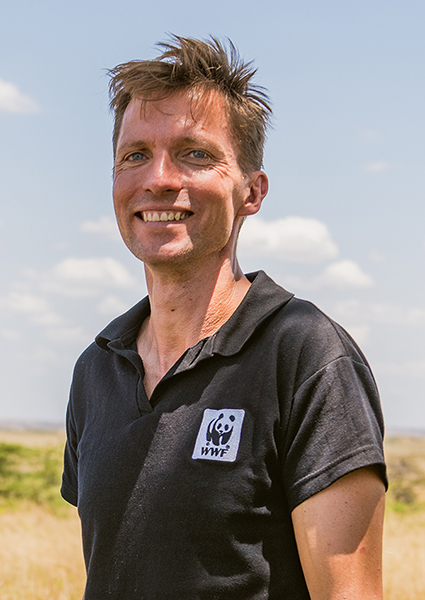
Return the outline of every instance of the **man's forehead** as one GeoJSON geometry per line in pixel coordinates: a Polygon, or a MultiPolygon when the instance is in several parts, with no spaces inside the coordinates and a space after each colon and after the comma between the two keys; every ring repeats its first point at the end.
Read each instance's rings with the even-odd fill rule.
{"type": "Polygon", "coordinates": [[[135,118],[139,117],[142,120],[148,120],[159,113],[167,117],[172,117],[186,122],[195,124],[202,120],[206,122],[213,119],[218,116],[222,119],[222,124],[227,126],[227,105],[224,96],[219,92],[215,90],[191,89],[180,90],[166,96],[157,95],[146,98],[136,97],[131,100],[124,114],[124,121],[130,118],[135,118]]]}
{"type": "Polygon", "coordinates": [[[165,97],[133,98],[128,105],[124,114],[117,142],[117,149],[123,150],[134,145],[135,140],[141,140],[155,142],[160,138],[164,139],[186,139],[199,140],[203,139],[205,143],[229,144],[233,152],[237,155],[233,137],[229,125],[226,100],[222,94],[214,90],[200,91],[191,89],[176,92],[165,97]]]}

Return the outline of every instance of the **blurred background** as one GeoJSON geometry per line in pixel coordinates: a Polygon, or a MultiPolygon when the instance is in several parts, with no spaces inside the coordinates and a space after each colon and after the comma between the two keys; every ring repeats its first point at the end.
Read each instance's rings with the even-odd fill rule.
{"type": "Polygon", "coordinates": [[[388,429],[425,433],[425,287],[424,283],[425,243],[424,225],[425,107],[425,4],[419,0],[262,0],[215,0],[214,4],[191,1],[149,3],[132,0],[81,1],[21,0],[1,5],[0,18],[0,420],[63,424],[73,363],[106,323],[146,295],[143,267],[121,243],[114,221],[111,194],[112,155],[107,70],[124,61],[157,56],[156,41],[166,41],[169,33],[206,39],[210,35],[231,39],[246,60],[253,60],[258,70],[256,82],[268,89],[274,106],[274,124],[267,143],[264,166],[272,185],[260,214],[247,221],[240,238],[240,259],[245,272],[264,268],[281,285],[316,304],[345,327],[361,345],[377,377],[388,429]]]}

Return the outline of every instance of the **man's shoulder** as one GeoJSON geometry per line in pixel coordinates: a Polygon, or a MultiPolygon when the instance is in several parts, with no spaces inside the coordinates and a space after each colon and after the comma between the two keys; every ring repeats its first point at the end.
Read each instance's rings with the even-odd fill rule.
{"type": "Polygon", "coordinates": [[[321,361],[325,364],[342,357],[348,357],[357,362],[365,364],[366,360],[361,350],[356,342],[346,330],[312,302],[294,296],[283,309],[278,313],[277,318],[280,323],[280,332],[285,345],[291,347],[308,360],[314,356],[321,357],[321,361]]]}
{"type": "MultiPolygon", "coordinates": [[[[278,325],[280,330],[287,336],[294,336],[298,342],[304,344],[310,341],[316,343],[323,339],[323,343],[331,343],[341,346],[342,351],[348,347],[357,346],[347,331],[311,301],[299,298],[285,289],[263,272],[260,272],[249,276],[252,282],[256,284],[252,290],[251,304],[266,317],[269,303],[274,328],[278,325]]],[[[251,312],[255,312],[254,308],[251,312]]]]}
{"type": "Polygon", "coordinates": [[[292,331],[299,336],[308,338],[312,336],[315,338],[326,337],[330,336],[344,343],[349,336],[347,332],[335,321],[320,308],[311,301],[293,296],[290,301],[280,313],[280,317],[287,327],[288,331],[292,331]]]}
{"type": "Polygon", "coordinates": [[[347,331],[311,301],[299,298],[287,291],[264,273],[260,273],[251,280],[257,284],[253,290],[252,301],[258,306],[251,311],[251,316],[256,313],[262,314],[265,321],[265,328],[278,343],[279,347],[279,353],[283,362],[288,364],[303,363],[319,369],[337,359],[346,358],[368,367],[366,359],[357,344],[347,331]],[[272,309],[267,316],[267,297],[274,298],[274,303],[270,302],[272,309]]]}
{"type": "Polygon", "coordinates": [[[309,301],[297,298],[274,281],[262,271],[246,275],[252,284],[245,298],[234,314],[218,333],[214,342],[214,351],[228,356],[237,354],[246,344],[260,353],[267,352],[272,364],[276,359],[286,373],[292,369],[313,373],[339,358],[348,358],[353,361],[366,365],[366,360],[355,342],[347,332],[314,304],[309,301]]]}

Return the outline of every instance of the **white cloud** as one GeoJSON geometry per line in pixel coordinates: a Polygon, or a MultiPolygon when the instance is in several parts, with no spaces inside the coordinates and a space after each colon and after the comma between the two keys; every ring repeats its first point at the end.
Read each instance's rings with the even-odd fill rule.
{"type": "Polygon", "coordinates": [[[382,161],[376,161],[369,163],[365,166],[365,170],[368,172],[373,173],[380,173],[389,169],[390,168],[390,164],[389,162],[380,160],[382,161]]]}
{"type": "Polygon", "coordinates": [[[338,302],[335,305],[335,310],[341,317],[349,319],[356,319],[360,314],[364,314],[363,307],[364,305],[357,299],[351,298],[351,299],[338,302]]]}
{"type": "Polygon", "coordinates": [[[345,259],[331,264],[327,266],[323,273],[316,278],[315,282],[318,287],[351,288],[366,288],[374,285],[374,281],[371,276],[363,272],[358,264],[354,260],[345,259]]]}
{"type": "Polygon", "coordinates": [[[96,221],[86,221],[80,224],[80,229],[83,233],[92,234],[98,235],[114,241],[117,241],[121,239],[117,225],[115,219],[109,216],[102,216],[96,221]]]}
{"type": "Polygon", "coordinates": [[[53,311],[47,311],[38,315],[34,315],[31,321],[39,325],[48,326],[56,326],[64,322],[64,319],[59,315],[53,311]]]}
{"type": "Polygon", "coordinates": [[[67,326],[63,327],[50,329],[47,333],[47,337],[53,341],[64,344],[72,344],[76,343],[78,344],[85,345],[89,343],[92,338],[86,331],[83,327],[79,326],[67,326]]]}
{"type": "Polygon", "coordinates": [[[402,363],[378,363],[374,364],[374,369],[376,373],[389,375],[404,376],[418,378],[425,378],[425,360],[421,360],[417,361],[413,361],[402,363]]]}
{"type": "Polygon", "coordinates": [[[8,295],[0,300],[0,305],[15,312],[30,314],[38,314],[47,310],[48,310],[48,303],[44,298],[31,294],[16,292],[12,292],[8,295]]]}
{"type": "Polygon", "coordinates": [[[378,250],[374,249],[372,249],[370,253],[370,257],[373,261],[378,263],[382,263],[386,262],[386,258],[385,254],[384,254],[378,250]]]}
{"type": "Polygon", "coordinates": [[[21,93],[15,84],[0,79],[0,111],[15,113],[32,113],[39,112],[40,108],[34,99],[21,93]]]}
{"type": "Polygon", "coordinates": [[[406,307],[400,306],[390,303],[363,303],[356,299],[352,299],[341,302],[338,302],[335,306],[335,310],[340,317],[349,320],[366,319],[373,322],[385,324],[398,325],[410,325],[416,327],[425,325],[425,309],[416,307],[406,307]]]}
{"type": "Polygon", "coordinates": [[[17,291],[13,291],[0,299],[0,307],[15,313],[21,314],[28,318],[31,322],[48,325],[54,325],[58,324],[62,321],[61,317],[52,310],[47,300],[41,296],[31,293],[17,291]]]}
{"type": "Polygon", "coordinates": [[[63,363],[66,359],[61,352],[58,352],[56,347],[53,346],[49,340],[48,345],[37,344],[33,347],[32,352],[32,360],[40,366],[40,364],[44,364],[48,366],[54,365],[57,366],[63,363]]]}
{"type": "Polygon", "coordinates": [[[17,320],[29,335],[31,331],[43,344],[43,339],[53,346],[58,345],[77,345],[84,346],[92,341],[92,333],[82,326],[79,311],[95,311],[114,316],[128,309],[129,303],[125,304],[112,294],[108,296],[109,290],[118,290],[123,294],[132,293],[138,294],[145,289],[119,261],[110,257],[92,258],[75,258],[71,257],[61,261],[45,272],[34,269],[26,269],[21,272],[21,277],[11,284],[8,291],[0,295],[0,338],[14,340],[17,320]],[[63,298],[82,299],[82,302],[70,302],[63,298]],[[95,299],[99,306],[94,307],[91,299],[95,299]],[[57,303],[59,312],[55,312],[57,303]]]}
{"type": "Polygon", "coordinates": [[[364,129],[360,131],[360,139],[365,143],[369,145],[375,145],[380,142],[381,142],[382,138],[382,133],[376,130],[368,129],[364,129]]]}
{"type": "Polygon", "coordinates": [[[23,339],[22,331],[20,331],[12,329],[3,329],[1,330],[0,331],[0,337],[7,341],[8,342],[13,342],[22,341],[23,339]]]}
{"type": "Polygon", "coordinates": [[[104,298],[97,306],[97,312],[104,315],[109,316],[116,316],[126,311],[129,307],[125,302],[113,295],[109,295],[104,298]]]}
{"type": "Polygon", "coordinates": [[[43,291],[71,297],[88,297],[93,296],[103,289],[110,288],[131,289],[137,286],[137,279],[118,261],[112,257],[92,258],[76,258],[70,257],[60,262],[45,275],[41,286],[43,291]]]}
{"type": "Polygon", "coordinates": [[[239,240],[238,248],[241,255],[252,256],[269,257],[288,262],[314,264],[334,258],[338,255],[338,247],[332,239],[327,226],[322,222],[313,218],[289,217],[272,221],[267,221],[258,216],[254,216],[247,219],[242,228],[239,240]]]}
{"type": "Polygon", "coordinates": [[[364,345],[368,341],[370,332],[370,327],[366,324],[344,324],[343,326],[347,331],[360,346],[364,345]]]}
{"type": "Polygon", "coordinates": [[[22,270],[22,277],[11,284],[9,291],[0,296],[0,311],[4,324],[0,336],[13,338],[14,334],[9,332],[11,316],[18,317],[24,327],[37,326],[37,335],[48,339],[50,343],[86,345],[93,337],[78,323],[82,321],[78,316],[78,310],[90,310],[114,316],[127,310],[129,306],[113,295],[105,295],[111,289],[117,289],[125,294],[130,290],[131,294],[143,292],[144,288],[118,260],[108,257],[100,258],[67,258],[56,264],[53,268],[44,272],[33,269],[22,270]],[[75,310],[68,308],[62,317],[63,307],[59,313],[52,309],[53,302],[63,305],[64,300],[54,296],[84,300],[75,304],[75,310]],[[103,301],[97,300],[98,306],[88,305],[85,299],[98,298],[102,294],[103,301]]]}
{"type": "Polygon", "coordinates": [[[371,317],[378,321],[385,323],[398,323],[418,326],[425,325],[425,309],[414,307],[407,308],[387,303],[376,303],[369,306],[371,317]]]}
{"type": "Polygon", "coordinates": [[[97,285],[109,285],[121,287],[130,287],[134,284],[134,279],[124,266],[115,259],[110,257],[102,258],[69,258],[65,259],[56,265],[52,271],[59,279],[70,283],[75,282],[85,282],[94,283],[97,285]]]}
{"type": "Polygon", "coordinates": [[[358,264],[351,260],[346,259],[332,263],[325,268],[323,272],[316,276],[309,279],[304,278],[297,275],[289,275],[285,277],[285,285],[294,290],[316,290],[324,288],[344,289],[363,288],[374,286],[373,278],[369,275],[363,272],[358,264]]]}

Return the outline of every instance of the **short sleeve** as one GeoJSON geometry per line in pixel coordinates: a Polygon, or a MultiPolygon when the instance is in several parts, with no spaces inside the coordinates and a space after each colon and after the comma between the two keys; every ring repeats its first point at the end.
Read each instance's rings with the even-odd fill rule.
{"type": "Polygon", "coordinates": [[[383,452],[383,423],[378,392],[369,365],[358,362],[347,356],[343,356],[334,360],[309,377],[298,390],[294,398],[285,441],[285,457],[283,467],[283,479],[290,510],[308,498],[329,486],[341,477],[352,471],[366,466],[377,465],[385,485],[387,485],[383,452]]]}
{"type": "Polygon", "coordinates": [[[77,506],[78,502],[78,468],[77,445],[78,444],[76,432],[73,420],[71,399],[72,400],[72,389],[71,392],[71,398],[67,409],[66,424],[67,440],[64,453],[64,468],[62,478],[61,494],[64,499],[72,505],[77,506]]]}

